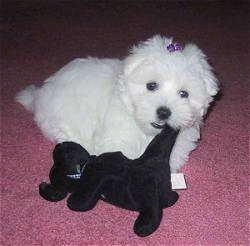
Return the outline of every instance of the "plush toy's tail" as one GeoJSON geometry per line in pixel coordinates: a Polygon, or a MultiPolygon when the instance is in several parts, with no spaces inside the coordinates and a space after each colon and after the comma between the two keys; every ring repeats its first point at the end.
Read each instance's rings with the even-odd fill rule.
{"type": "Polygon", "coordinates": [[[142,159],[148,160],[149,157],[153,157],[157,156],[159,158],[169,158],[170,155],[173,147],[176,140],[176,138],[179,132],[179,130],[176,130],[167,125],[166,125],[164,129],[156,136],[153,139],[149,144],[144,152],[140,157],[139,159],[144,160],[142,159]]]}
{"type": "Polygon", "coordinates": [[[15,100],[24,106],[27,110],[32,111],[33,111],[34,102],[34,98],[37,88],[33,85],[31,85],[25,88],[25,89],[21,91],[16,95],[15,100]]]}

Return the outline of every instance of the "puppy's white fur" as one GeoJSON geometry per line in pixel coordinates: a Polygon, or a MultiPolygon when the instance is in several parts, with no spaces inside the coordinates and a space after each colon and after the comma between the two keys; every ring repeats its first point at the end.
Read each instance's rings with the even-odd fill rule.
{"type": "Polygon", "coordinates": [[[151,123],[161,124],[166,123],[181,130],[171,155],[170,164],[172,173],[178,171],[187,160],[189,153],[195,148],[200,135],[200,125],[210,103],[218,90],[217,80],[211,70],[202,51],[195,44],[187,44],[182,51],[168,52],[166,47],[173,40],[157,35],[150,39],[132,48],[128,57],[124,60],[114,59],[98,59],[94,58],[76,59],[72,61],[46,80],[41,88],[31,85],[17,95],[16,100],[33,112],[35,120],[45,135],[50,139],[58,142],[67,141],[74,141],[79,143],[83,146],[92,154],[114,151],[122,151],[128,158],[137,158],[143,152],[150,141],[160,130],[153,127],[151,123]],[[163,105],[172,111],[170,117],[164,121],[157,118],[156,110],[163,105]],[[146,84],[151,81],[157,82],[158,88],[154,91],[150,91],[146,88],[146,84]],[[189,98],[181,98],[179,91],[184,90],[189,93],[189,98]]]}

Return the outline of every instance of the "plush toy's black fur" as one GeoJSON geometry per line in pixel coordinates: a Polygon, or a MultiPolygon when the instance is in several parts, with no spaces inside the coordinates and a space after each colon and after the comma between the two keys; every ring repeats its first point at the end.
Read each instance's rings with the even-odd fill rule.
{"type": "Polygon", "coordinates": [[[70,193],[74,191],[80,182],[80,178],[81,172],[84,167],[85,163],[89,162],[90,158],[91,158],[88,152],[80,145],[73,142],[62,142],[64,143],[57,144],[53,152],[53,156],[54,164],[50,171],[49,177],[51,183],[49,184],[42,182],[39,187],[39,191],[41,196],[46,200],[54,202],[59,201],[63,199],[70,193]]]}
{"type": "Polygon", "coordinates": [[[131,210],[139,211],[139,215],[134,224],[134,230],[137,235],[142,236],[147,236],[154,232],[160,224],[162,216],[162,209],[173,205],[178,199],[178,194],[172,190],[169,162],[170,153],[175,142],[178,132],[167,126],[150,142],[144,153],[140,158],[133,160],[128,159],[120,152],[105,153],[99,156],[89,156],[85,149],[78,145],[72,142],[67,142],[57,145],[54,152],[54,165],[51,170],[50,177],[51,184],[42,183],[40,186],[40,194],[46,199],[52,201],[57,201],[65,198],[68,192],[72,193],[68,199],[67,203],[69,208],[76,211],[87,211],[93,208],[100,198],[110,203],[123,208],[131,210]],[[76,164],[82,168],[84,167],[80,180],[76,176],[72,175],[76,170],[76,164]]]}

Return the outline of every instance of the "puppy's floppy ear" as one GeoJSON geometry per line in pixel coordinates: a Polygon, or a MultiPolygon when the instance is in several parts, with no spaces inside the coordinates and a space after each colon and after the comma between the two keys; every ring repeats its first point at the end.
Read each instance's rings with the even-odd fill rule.
{"type": "Polygon", "coordinates": [[[133,53],[131,53],[124,61],[124,75],[126,76],[130,75],[133,71],[135,71],[138,66],[144,62],[145,58],[146,57],[141,56],[141,55],[133,53]]]}
{"type": "Polygon", "coordinates": [[[130,55],[125,59],[124,68],[124,75],[128,75],[134,71],[140,64],[145,63],[148,61],[146,60],[155,56],[160,56],[166,52],[166,45],[171,43],[173,39],[174,38],[169,38],[163,37],[159,35],[155,35],[151,38],[150,38],[143,42],[138,43],[138,44],[133,46],[130,50],[130,55]]]}
{"type": "Polygon", "coordinates": [[[219,90],[219,83],[212,70],[214,70],[212,68],[207,61],[206,55],[194,44],[189,44],[187,45],[186,45],[184,50],[183,53],[187,56],[190,61],[193,68],[199,73],[202,80],[204,81],[208,95],[211,96],[215,96],[219,90]]]}

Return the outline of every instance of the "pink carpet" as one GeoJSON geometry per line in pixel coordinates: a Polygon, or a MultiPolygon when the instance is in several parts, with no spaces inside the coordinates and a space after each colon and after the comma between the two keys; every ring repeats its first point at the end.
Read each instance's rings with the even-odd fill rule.
{"type": "Polygon", "coordinates": [[[3,20],[1,54],[1,220],[1,245],[31,246],[36,245],[109,245],[249,245],[249,100],[249,23],[249,4],[245,1],[208,2],[190,1],[176,3],[165,1],[154,2],[146,1],[112,3],[89,1],[29,1],[2,1],[2,14],[3,20]],[[14,102],[13,97],[19,90],[32,83],[38,84],[64,64],[76,57],[83,57],[89,55],[103,57],[121,57],[126,55],[127,47],[138,41],[149,37],[156,33],[174,36],[180,41],[193,40],[208,54],[222,84],[223,94],[211,111],[206,120],[201,142],[198,149],[192,153],[188,164],[183,170],[187,178],[188,190],[179,192],[181,198],[176,205],[164,211],[164,217],[157,232],[146,238],[137,238],[132,229],[137,213],[126,211],[101,202],[90,212],[78,213],[68,210],[64,202],[52,203],[42,200],[38,193],[39,182],[48,180],[48,173],[51,166],[51,154],[54,144],[45,139],[27,111],[20,105],[14,102]]]}

